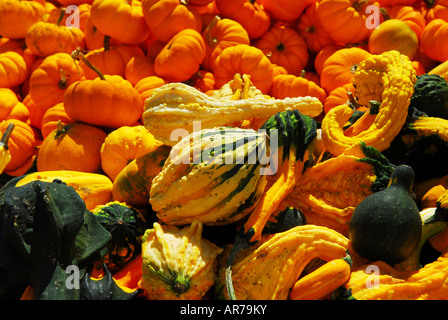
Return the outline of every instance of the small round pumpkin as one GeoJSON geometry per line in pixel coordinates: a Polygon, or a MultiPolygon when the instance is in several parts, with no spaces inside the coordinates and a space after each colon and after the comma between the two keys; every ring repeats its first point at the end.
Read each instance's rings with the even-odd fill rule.
{"type": "Polygon", "coordinates": [[[0,35],[6,38],[15,39],[24,39],[29,28],[36,23],[43,20],[44,10],[45,12],[44,6],[40,3],[36,1],[10,0],[2,0],[0,3],[0,35]]]}
{"type": "Polygon", "coordinates": [[[194,73],[198,71],[205,56],[205,44],[200,33],[193,29],[185,29],[180,31],[175,35],[171,39],[158,54],[154,62],[154,69],[157,75],[171,82],[180,82],[188,80],[194,73]]]}
{"type": "Polygon", "coordinates": [[[299,1],[283,0],[262,0],[261,3],[262,5],[272,18],[278,21],[282,21],[289,22],[293,21],[299,18],[304,11],[306,7],[313,3],[315,0],[303,0],[299,1]]]}
{"type": "Polygon", "coordinates": [[[169,82],[160,77],[156,76],[148,76],[138,81],[134,86],[140,96],[143,105],[145,101],[149,96],[150,96],[153,90],[169,82]]]}
{"type": "Polygon", "coordinates": [[[299,97],[310,96],[318,98],[321,101],[322,105],[325,101],[327,94],[324,89],[323,89],[314,82],[303,77],[290,74],[285,75],[279,75],[274,78],[272,86],[270,95],[278,99],[284,99],[288,97],[299,97]]]}
{"type": "Polygon", "coordinates": [[[448,37],[448,21],[441,19],[435,19],[428,23],[423,31],[420,42],[422,51],[429,57],[434,60],[441,62],[448,60],[448,46],[446,40],[448,37]]]}
{"type": "Polygon", "coordinates": [[[224,48],[239,44],[250,44],[249,36],[247,32],[241,24],[231,19],[222,19],[218,16],[215,16],[211,22],[207,26],[202,33],[202,35],[206,48],[206,54],[202,66],[205,70],[212,71],[213,69],[213,65],[216,59],[224,48]]]}
{"type": "Polygon", "coordinates": [[[14,128],[12,132],[8,141],[8,147],[11,158],[10,162],[5,166],[4,172],[8,174],[24,165],[34,154],[36,142],[35,134],[31,126],[24,122],[16,119],[8,119],[0,122],[0,136],[5,132],[11,122],[14,124],[14,128]]]}
{"type": "Polygon", "coordinates": [[[28,77],[29,73],[29,68],[23,56],[16,52],[12,51],[9,51],[4,53],[0,53],[0,87],[5,88],[12,88],[19,85],[23,84],[28,77]]]}
{"type": "Polygon", "coordinates": [[[273,78],[273,67],[271,62],[261,50],[253,46],[242,44],[225,48],[214,63],[213,72],[215,76],[215,84],[218,89],[228,82],[232,80],[237,73],[249,75],[253,85],[263,93],[267,94],[272,86],[273,78]]]}
{"type": "Polygon", "coordinates": [[[186,29],[192,29],[201,32],[202,28],[202,20],[200,14],[193,8],[187,4],[187,1],[181,0],[142,0],[142,6],[143,14],[146,21],[152,34],[159,40],[166,43],[176,34],[180,31],[186,29]]]}
{"type": "Polygon", "coordinates": [[[154,68],[154,59],[145,55],[137,55],[130,58],[127,63],[125,69],[125,79],[129,81],[133,86],[140,80],[146,77],[151,76],[155,76],[156,74],[154,68]]]}
{"type": "Polygon", "coordinates": [[[79,47],[84,48],[85,44],[83,31],[80,29],[68,27],[62,24],[61,23],[65,13],[65,9],[61,9],[60,17],[56,24],[50,22],[42,21],[35,23],[29,28],[25,37],[25,41],[28,48],[36,55],[41,57],[45,57],[58,52],[70,53],[79,47]]]}
{"type": "Polygon", "coordinates": [[[64,125],[59,121],[57,128],[44,139],[40,147],[37,157],[37,167],[38,171],[64,170],[71,170],[92,173],[98,173],[101,169],[100,149],[107,135],[104,131],[97,127],[86,124],[74,122],[64,125]]]}
{"type": "MultiPolygon", "coordinates": [[[[102,126],[110,128],[117,128],[121,126],[134,125],[142,115],[143,107],[140,96],[130,82],[117,75],[102,75],[101,71],[97,70],[99,77],[92,80],[87,79],[78,81],[70,85],[66,90],[63,101],[67,115],[75,122],[82,122],[97,126],[102,126]]],[[[84,62],[94,68],[83,54],[80,55],[84,62]]]]}
{"type": "Polygon", "coordinates": [[[70,85],[75,82],[84,79],[82,69],[78,68],[70,54],[61,52],[53,54],[44,58],[37,68],[30,74],[29,89],[29,93],[32,99],[37,102],[40,106],[46,110],[51,107],[63,101],[63,99],[65,92],[70,85]]]}
{"type": "Polygon", "coordinates": [[[282,66],[291,74],[298,76],[307,64],[309,56],[307,44],[304,39],[300,36],[298,32],[291,28],[281,25],[279,26],[274,26],[267,31],[255,44],[256,47],[262,50],[272,63],[282,66]]]}
{"type": "Polygon", "coordinates": [[[149,28],[143,16],[141,1],[136,0],[132,1],[112,0],[95,0],[92,4],[90,14],[93,23],[101,32],[110,36],[124,43],[133,44],[138,44],[144,41],[150,34],[149,28]]]}
{"type": "Polygon", "coordinates": [[[62,102],[60,102],[46,110],[42,118],[41,133],[44,140],[52,131],[57,130],[57,124],[59,120],[63,125],[73,122],[68,116],[65,110],[65,108],[62,102]]]}
{"type": "Polygon", "coordinates": [[[141,239],[146,229],[146,222],[144,217],[140,211],[133,207],[125,203],[114,201],[105,204],[96,206],[92,211],[98,221],[111,235],[111,239],[107,245],[108,251],[103,260],[105,264],[111,273],[115,273],[127,265],[127,263],[140,254],[141,250],[141,239]]]}

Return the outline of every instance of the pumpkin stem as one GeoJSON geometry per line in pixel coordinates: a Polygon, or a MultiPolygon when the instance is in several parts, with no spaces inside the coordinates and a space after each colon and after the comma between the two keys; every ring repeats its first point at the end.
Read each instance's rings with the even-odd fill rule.
{"type": "Polygon", "coordinates": [[[4,149],[8,149],[8,142],[13,130],[15,126],[14,123],[11,122],[6,129],[3,134],[0,140],[0,146],[3,146],[4,149]]]}
{"type": "Polygon", "coordinates": [[[216,38],[212,38],[212,37],[210,33],[211,29],[213,29],[221,18],[220,16],[216,15],[214,17],[208,25],[205,30],[205,37],[210,47],[214,48],[218,43],[218,41],[216,38]]]}
{"type": "Polygon", "coordinates": [[[370,1],[368,0],[360,0],[358,1],[354,1],[353,4],[353,8],[357,11],[359,12],[364,11],[362,10],[364,5],[365,5],[370,1]]]}
{"type": "Polygon", "coordinates": [[[57,121],[56,130],[55,139],[57,139],[64,135],[67,131],[65,126],[64,125],[61,120],[59,120],[57,121]]]}
{"type": "Polygon", "coordinates": [[[423,0],[423,1],[429,9],[434,7],[437,3],[437,0],[423,0]]]}
{"type": "Polygon", "coordinates": [[[285,50],[285,47],[283,43],[281,41],[278,45],[277,43],[276,50],[281,52],[285,50]]]}
{"type": "Polygon", "coordinates": [[[106,35],[105,36],[103,40],[103,43],[104,51],[106,51],[110,50],[110,36],[106,35]]]}
{"type": "Polygon", "coordinates": [[[106,79],[100,70],[93,65],[85,56],[81,51],[82,51],[82,48],[79,47],[71,53],[71,57],[76,60],[82,60],[88,67],[96,72],[101,80],[106,80],[106,79]]]}
{"type": "Polygon", "coordinates": [[[389,13],[386,8],[382,7],[380,9],[380,13],[383,17],[384,20],[387,21],[385,20],[390,20],[391,18],[390,14],[389,13]]]}
{"type": "Polygon", "coordinates": [[[62,8],[61,8],[59,16],[56,24],[58,25],[56,26],[60,26],[60,22],[61,23],[63,18],[64,18],[66,12],[66,8],[64,7],[62,8]]]}
{"type": "Polygon", "coordinates": [[[60,81],[58,83],[58,87],[62,90],[66,89],[68,86],[68,82],[67,78],[66,73],[63,69],[60,69],[60,81]]]}

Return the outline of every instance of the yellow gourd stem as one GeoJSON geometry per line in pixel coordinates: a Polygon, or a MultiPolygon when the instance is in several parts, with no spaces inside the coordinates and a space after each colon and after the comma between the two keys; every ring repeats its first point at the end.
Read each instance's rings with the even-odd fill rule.
{"type": "Polygon", "coordinates": [[[292,300],[317,300],[325,298],[335,290],[341,286],[349,279],[351,272],[351,259],[339,258],[327,262],[323,265],[312,272],[299,279],[294,285],[289,294],[289,298],[292,300]]]}
{"type": "MultiPolygon", "coordinates": [[[[303,171],[304,163],[301,159],[296,159],[295,152],[292,147],[289,153],[289,159],[283,162],[280,171],[280,175],[274,183],[265,193],[254,211],[250,215],[244,226],[245,235],[254,230],[249,242],[257,241],[260,239],[264,226],[272,214],[273,214],[280,204],[294,188],[297,181],[301,176],[303,171]]],[[[309,151],[305,150],[304,159],[306,159],[309,155],[309,151]]]]}

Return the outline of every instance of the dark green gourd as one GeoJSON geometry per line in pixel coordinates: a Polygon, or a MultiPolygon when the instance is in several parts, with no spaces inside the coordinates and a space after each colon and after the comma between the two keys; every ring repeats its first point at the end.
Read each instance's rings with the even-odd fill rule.
{"type": "Polygon", "coordinates": [[[365,198],[356,208],[349,223],[349,237],[355,250],[362,256],[372,261],[381,260],[391,264],[395,264],[404,261],[413,254],[420,242],[422,231],[422,222],[419,210],[411,195],[411,190],[414,180],[414,171],[410,166],[402,165],[398,165],[393,171],[388,187],[365,198]]]}

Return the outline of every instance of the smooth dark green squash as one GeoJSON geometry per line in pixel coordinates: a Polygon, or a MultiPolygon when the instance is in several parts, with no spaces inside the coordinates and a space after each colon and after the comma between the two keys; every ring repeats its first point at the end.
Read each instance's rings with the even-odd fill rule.
{"type": "Polygon", "coordinates": [[[405,260],[413,254],[420,242],[422,231],[422,221],[419,210],[410,193],[414,180],[414,172],[411,167],[404,165],[398,165],[393,172],[388,187],[369,196],[359,203],[355,210],[349,223],[349,237],[355,250],[362,256],[371,261],[381,260],[391,264],[396,264],[405,260]]]}
{"type": "Polygon", "coordinates": [[[96,217],[98,221],[105,229],[109,231],[112,237],[107,245],[108,251],[103,260],[108,269],[111,273],[115,273],[125,266],[130,260],[138,255],[141,251],[141,238],[146,229],[146,222],[141,212],[128,204],[122,202],[114,201],[103,205],[97,206],[92,212],[96,217]]]}

